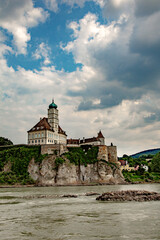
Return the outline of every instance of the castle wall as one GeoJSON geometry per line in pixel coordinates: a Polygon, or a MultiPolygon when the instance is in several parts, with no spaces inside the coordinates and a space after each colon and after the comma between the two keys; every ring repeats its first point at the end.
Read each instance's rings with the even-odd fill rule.
{"type": "MultiPolygon", "coordinates": [[[[98,146],[99,150],[98,153],[98,157],[96,157],[100,160],[102,159],[107,161],[109,162],[116,163],[118,162],[117,157],[117,148],[116,146],[112,146],[100,145],[98,146]]],[[[55,154],[55,149],[57,153],[57,155],[60,155],[68,151],[67,148],[67,146],[63,144],[43,144],[45,145],[41,145],[41,154],[55,154]]]]}
{"type": "Polygon", "coordinates": [[[101,145],[97,147],[99,148],[98,157],[97,157],[100,161],[102,159],[108,161],[108,147],[105,145],[101,145]]]}
{"type": "Polygon", "coordinates": [[[57,155],[60,155],[67,151],[67,147],[65,145],[61,144],[49,144],[45,145],[41,145],[41,154],[55,154],[55,150],[57,153],[57,155]]]}
{"type": "Polygon", "coordinates": [[[117,158],[117,147],[115,146],[107,146],[108,152],[108,161],[113,163],[117,163],[118,159],[117,158]]]}

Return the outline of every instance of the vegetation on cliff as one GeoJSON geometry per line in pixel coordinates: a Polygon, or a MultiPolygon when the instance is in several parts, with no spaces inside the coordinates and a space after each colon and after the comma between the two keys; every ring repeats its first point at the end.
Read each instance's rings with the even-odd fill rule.
{"type": "Polygon", "coordinates": [[[87,166],[87,164],[92,164],[98,161],[97,159],[98,153],[98,147],[96,146],[92,147],[88,147],[84,148],[80,147],[78,148],[76,147],[68,148],[69,151],[62,156],[64,156],[72,163],[74,163],[76,165],[83,165],[87,166]]]}
{"type": "Polygon", "coordinates": [[[41,162],[44,157],[40,152],[40,146],[31,146],[33,147],[26,146],[22,146],[18,147],[14,146],[15,147],[7,148],[8,149],[1,148],[0,151],[0,184],[13,184],[17,183],[22,184],[32,184],[33,180],[29,177],[28,171],[28,165],[31,159],[34,157],[35,161],[39,161],[41,162]]]}
{"type": "MultiPolygon", "coordinates": [[[[39,146],[31,146],[21,145],[19,146],[5,146],[1,148],[0,149],[0,184],[17,184],[15,183],[24,184],[30,184],[34,183],[32,179],[30,177],[28,171],[28,165],[32,158],[34,158],[35,162],[41,164],[42,160],[47,156],[45,155],[41,155],[41,147],[39,146]]],[[[87,166],[87,164],[95,163],[97,160],[98,151],[98,147],[86,147],[84,148],[69,148],[69,151],[61,156],[57,156],[57,152],[55,153],[54,153],[56,157],[55,162],[55,169],[58,170],[59,165],[63,164],[66,160],[67,159],[72,163],[76,165],[83,165],[87,166]]]]}

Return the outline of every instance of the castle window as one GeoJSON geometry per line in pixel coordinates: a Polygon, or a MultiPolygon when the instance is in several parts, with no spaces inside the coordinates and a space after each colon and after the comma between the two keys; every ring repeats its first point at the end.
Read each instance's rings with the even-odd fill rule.
{"type": "Polygon", "coordinates": [[[43,133],[44,135],[43,131],[41,135],[42,135],[42,138],[44,136],[43,133]]]}
{"type": "Polygon", "coordinates": [[[40,133],[39,132],[38,137],[40,137],[40,133]]]}
{"type": "Polygon", "coordinates": [[[32,138],[34,138],[34,134],[32,134],[32,138]]]}
{"type": "Polygon", "coordinates": [[[37,138],[37,132],[35,135],[35,138],[37,138]]]}
{"type": "Polygon", "coordinates": [[[37,141],[40,143],[40,140],[37,141]]]}
{"type": "Polygon", "coordinates": [[[33,143],[34,143],[33,139],[32,142],[33,143]]]}
{"type": "Polygon", "coordinates": [[[42,141],[43,143],[43,138],[42,141]]]}
{"type": "Polygon", "coordinates": [[[35,140],[35,143],[37,143],[37,140],[35,140]]]}

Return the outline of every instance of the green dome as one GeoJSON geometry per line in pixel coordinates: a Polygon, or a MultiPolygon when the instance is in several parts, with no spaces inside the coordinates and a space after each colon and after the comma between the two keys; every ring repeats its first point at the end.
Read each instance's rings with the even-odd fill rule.
{"type": "Polygon", "coordinates": [[[49,105],[49,109],[53,108],[57,109],[58,106],[54,103],[54,101],[49,105]]]}

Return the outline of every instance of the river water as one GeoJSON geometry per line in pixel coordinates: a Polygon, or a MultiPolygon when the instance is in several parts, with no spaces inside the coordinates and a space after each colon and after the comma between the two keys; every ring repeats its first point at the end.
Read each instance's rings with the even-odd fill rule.
{"type": "Polygon", "coordinates": [[[0,188],[0,240],[83,240],[118,240],[125,239],[142,240],[146,239],[151,240],[155,240],[160,239],[160,202],[156,201],[148,202],[100,202],[95,200],[97,196],[85,196],[84,194],[88,192],[96,192],[101,193],[116,190],[125,190],[129,189],[155,191],[160,192],[160,184],[148,184],[144,185],[133,185],[87,186],[61,187],[6,188],[0,188]],[[61,196],[64,194],[78,194],[78,198],[65,198],[61,196]]]}

